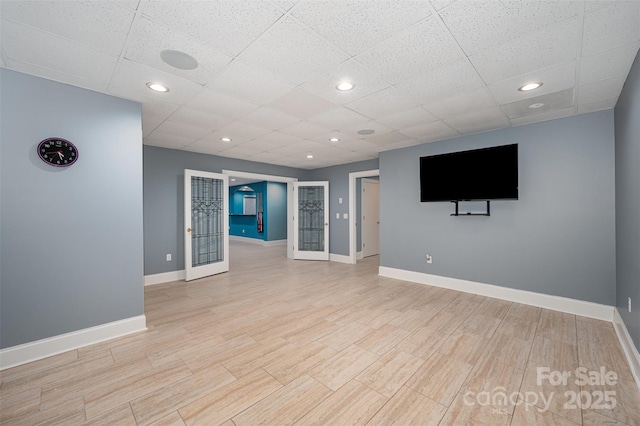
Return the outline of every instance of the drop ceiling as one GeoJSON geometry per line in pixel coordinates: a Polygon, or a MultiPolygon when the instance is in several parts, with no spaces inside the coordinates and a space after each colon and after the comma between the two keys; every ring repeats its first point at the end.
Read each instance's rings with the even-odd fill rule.
{"type": "Polygon", "coordinates": [[[640,45],[640,1],[497,1],[310,0],[136,1],[1,1],[1,67],[141,102],[144,144],[148,145],[309,169],[375,158],[383,151],[470,134],[613,108],[640,45]],[[185,52],[199,62],[192,71],[175,68],[161,61],[162,50],[185,52]],[[156,94],[147,88],[148,81],[162,83],[171,91],[156,94]],[[532,80],[545,83],[530,93],[516,89],[532,80]],[[336,85],[345,79],[356,83],[353,91],[336,91],[336,85]],[[360,135],[359,130],[376,130],[371,135],[360,135]]]}

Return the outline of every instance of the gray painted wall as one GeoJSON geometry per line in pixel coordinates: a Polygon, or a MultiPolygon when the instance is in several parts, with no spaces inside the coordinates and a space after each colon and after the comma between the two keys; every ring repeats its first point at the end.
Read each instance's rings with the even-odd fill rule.
{"type": "Polygon", "coordinates": [[[224,169],[238,171],[298,178],[302,180],[306,178],[308,171],[299,169],[209,155],[149,146],[144,146],[144,275],[150,275],[184,269],[184,236],[183,232],[184,216],[184,169],[191,169],[219,173],[224,169]],[[167,253],[172,253],[172,261],[166,262],[167,253]]]}
{"type": "Polygon", "coordinates": [[[616,146],[615,150],[616,208],[616,252],[617,260],[616,305],[635,344],[636,348],[640,349],[640,55],[637,55],[615,109],[615,126],[616,146]],[[628,297],[632,297],[632,312],[628,313],[627,304],[628,297]]]}
{"type": "Polygon", "coordinates": [[[612,305],[615,301],[614,125],[612,110],[469,136],[381,153],[380,158],[381,240],[381,265],[389,267],[455,278],[612,305]],[[519,143],[519,201],[492,201],[490,217],[452,217],[453,206],[450,202],[434,203],[420,203],[419,158],[423,156],[512,143],[519,143]],[[425,253],[433,255],[433,264],[426,264],[425,253]]]}
{"type": "Polygon", "coordinates": [[[267,182],[267,191],[266,204],[268,221],[267,225],[267,241],[282,240],[287,238],[287,183],[267,182]]]}
{"type": "Polygon", "coordinates": [[[335,254],[349,256],[349,220],[343,218],[343,214],[349,212],[349,173],[361,171],[378,169],[378,159],[370,160],[335,166],[311,170],[309,174],[309,180],[318,181],[329,181],[329,207],[330,211],[329,248],[330,253],[335,254]],[[336,213],[340,213],[340,219],[336,219],[336,213]],[[339,202],[339,198],[343,199],[342,205],[339,202]]]}
{"type": "Polygon", "coordinates": [[[141,107],[136,103],[0,68],[1,89],[1,173],[0,267],[1,273],[0,296],[0,347],[5,348],[143,314],[142,158],[141,107]],[[69,168],[58,169],[44,163],[36,156],[36,146],[43,139],[56,136],[70,140],[78,147],[78,162],[69,168]]]}

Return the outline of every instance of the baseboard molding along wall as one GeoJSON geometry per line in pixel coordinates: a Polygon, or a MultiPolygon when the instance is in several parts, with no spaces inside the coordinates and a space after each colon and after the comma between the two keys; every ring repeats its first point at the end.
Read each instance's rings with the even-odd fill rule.
{"type": "Polygon", "coordinates": [[[6,369],[45,358],[82,347],[130,334],[146,330],[146,315],[133,317],[88,328],[15,346],[0,350],[0,370],[6,369]]]}
{"type": "Polygon", "coordinates": [[[165,283],[174,281],[185,280],[185,270],[180,270],[176,271],[171,271],[169,272],[150,275],[144,275],[144,286],[146,286],[165,283]]]}
{"type": "Polygon", "coordinates": [[[613,322],[614,307],[586,301],[516,289],[509,288],[490,284],[480,283],[447,277],[380,266],[378,275],[411,282],[445,288],[499,299],[543,308],[596,319],[613,322]]]}
{"type": "Polygon", "coordinates": [[[363,253],[364,252],[360,251],[356,253],[356,259],[359,260],[364,258],[363,253]]]}
{"type": "Polygon", "coordinates": [[[263,246],[286,245],[287,241],[286,239],[276,240],[267,241],[255,238],[246,237],[238,236],[229,236],[230,241],[238,241],[250,243],[263,246]]]}
{"type": "Polygon", "coordinates": [[[614,314],[613,325],[622,348],[631,369],[634,379],[639,390],[640,390],[640,355],[634,344],[633,340],[630,336],[625,324],[617,308],[614,308],[614,314]]]}

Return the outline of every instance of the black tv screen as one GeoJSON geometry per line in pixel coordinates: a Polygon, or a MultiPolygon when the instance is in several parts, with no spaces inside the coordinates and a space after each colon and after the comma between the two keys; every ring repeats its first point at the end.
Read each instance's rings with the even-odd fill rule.
{"type": "Polygon", "coordinates": [[[502,146],[430,156],[421,157],[420,165],[421,202],[468,200],[518,199],[518,144],[502,146]]]}

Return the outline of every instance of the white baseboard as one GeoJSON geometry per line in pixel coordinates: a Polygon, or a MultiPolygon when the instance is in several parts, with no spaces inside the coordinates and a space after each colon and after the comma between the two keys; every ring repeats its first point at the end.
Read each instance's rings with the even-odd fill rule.
{"type": "Polygon", "coordinates": [[[360,251],[356,253],[356,259],[359,260],[363,259],[364,257],[363,253],[364,252],[360,251]]]}
{"type": "Polygon", "coordinates": [[[519,303],[577,315],[612,322],[614,313],[614,307],[586,301],[516,289],[509,288],[490,284],[480,283],[447,277],[380,266],[378,275],[411,282],[445,288],[519,303]]]}
{"type": "Polygon", "coordinates": [[[40,340],[19,345],[0,350],[0,370],[2,370],[45,358],[75,349],[133,333],[146,330],[146,315],[133,317],[72,332],[40,340]]]}
{"type": "Polygon", "coordinates": [[[248,237],[236,236],[229,236],[229,241],[238,241],[255,244],[263,246],[280,245],[286,245],[287,241],[286,239],[280,240],[276,240],[266,241],[261,239],[248,237]]]}
{"type": "Polygon", "coordinates": [[[185,270],[180,270],[176,271],[171,271],[169,272],[150,275],[144,275],[144,286],[146,286],[165,283],[174,281],[185,280],[185,270]]]}
{"type": "Polygon", "coordinates": [[[350,256],[341,255],[330,253],[329,256],[329,260],[332,261],[342,263],[351,264],[351,261],[350,256]]]}
{"type": "Polygon", "coordinates": [[[640,355],[631,338],[624,322],[617,308],[614,308],[614,316],[613,325],[624,353],[626,357],[639,390],[640,390],[640,355]]]}

